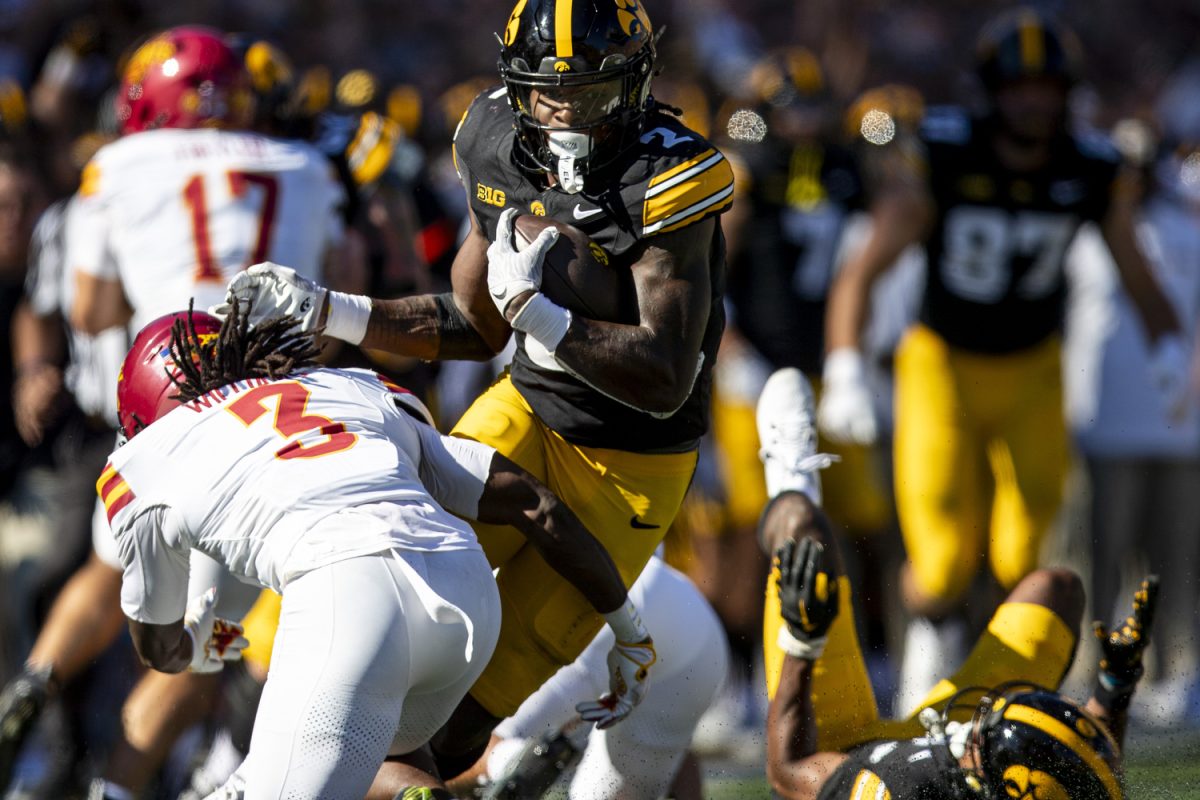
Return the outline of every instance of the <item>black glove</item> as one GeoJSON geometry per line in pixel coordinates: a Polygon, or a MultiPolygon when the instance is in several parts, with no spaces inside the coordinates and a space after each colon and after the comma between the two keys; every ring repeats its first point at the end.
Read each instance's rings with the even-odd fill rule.
{"type": "Polygon", "coordinates": [[[49,696],[50,670],[33,670],[27,666],[22,672],[5,686],[0,694],[0,795],[11,781],[13,768],[23,743],[35,724],[49,696]]]}
{"type": "Polygon", "coordinates": [[[1159,576],[1149,575],[1143,580],[1140,588],[1134,595],[1131,615],[1110,631],[1099,621],[1093,622],[1093,629],[1102,649],[1096,697],[1111,710],[1120,711],[1127,708],[1134,689],[1143,673],[1142,657],[1151,633],[1159,589],[1159,576]]]}
{"type": "Polygon", "coordinates": [[[805,537],[799,542],[789,539],[776,551],[775,558],[782,614],[791,643],[781,634],[779,643],[784,650],[795,657],[814,659],[821,655],[829,628],[838,614],[838,582],[826,559],[824,546],[811,537],[805,537]]]}

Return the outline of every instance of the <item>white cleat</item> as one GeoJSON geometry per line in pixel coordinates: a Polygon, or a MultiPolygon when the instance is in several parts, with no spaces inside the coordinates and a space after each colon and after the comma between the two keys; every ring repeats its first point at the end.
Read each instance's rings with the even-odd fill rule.
{"type": "Polygon", "coordinates": [[[817,505],[821,504],[821,486],[818,472],[840,459],[835,455],[817,453],[817,433],[815,425],[815,404],[813,390],[802,372],[794,368],[784,368],[773,373],[767,381],[758,400],[756,418],[760,446],[759,457],[763,461],[768,494],[771,499],[786,491],[802,491],[817,505]]]}

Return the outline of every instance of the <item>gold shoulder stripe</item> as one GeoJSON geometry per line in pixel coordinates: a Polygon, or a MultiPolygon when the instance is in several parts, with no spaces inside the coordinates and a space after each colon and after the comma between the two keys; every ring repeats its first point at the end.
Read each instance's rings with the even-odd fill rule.
{"type": "Polygon", "coordinates": [[[1041,730],[1067,747],[1095,773],[1107,791],[1110,800],[1120,800],[1123,796],[1117,779],[1112,769],[1086,741],[1075,731],[1060,721],[1040,710],[1025,705],[1013,704],[1003,714],[1004,718],[1023,723],[1041,730]]]}
{"type": "Polygon", "coordinates": [[[714,148],[710,148],[694,157],[652,178],[649,184],[649,188],[653,188],[698,165],[708,160],[715,155],[719,155],[714,148]]]}
{"type": "Polygon", "coordinates": [[[863,769],[857,775],[851,790],[850,800],[891,800],[891,794],[882,780],[875,774],[869,770],[863,769]]]}
{"type": "Polygon", "coordinates": [[[707,158],[695,159],[673,170],[674,174],[664,174],[653,179],[646,193],[643,209],[643,236],[664,232],[686,226],[709,214],[722,210],[732,203],[734,187],[733,172],[727,160],[719,152],[712,151],[707,158]]]}

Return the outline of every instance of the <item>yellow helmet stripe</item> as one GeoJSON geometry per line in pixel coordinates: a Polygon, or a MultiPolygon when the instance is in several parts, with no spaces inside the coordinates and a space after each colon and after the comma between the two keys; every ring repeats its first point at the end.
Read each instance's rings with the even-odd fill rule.
{"type": "Polygon", "coordinates": [[[1020,54],[1022,66],[1031,72],[1041,71],[1045,65],[1045,44],[1042,26],[1036,14],[1030,12],[1023,15],[1019,28],[1020,54]]]}
{"type": "Polygon", "coordinates": [[[1066,746],[1094,772],[1104,786],[1110,800],[1121,800],[1122,796],[1118,780],[1112,769],[1081,736],[1065,724],[1046,713],[1026,705],[1012,704],[1004,712],[1003,717],[1039,729],[1066,746]]]}
{"type": "MultiPolygon", "coordinates": [[[[572,17],[573,0],[556,0],[555,17],[556,57],[561,58],[573,58],[572,17]]],[[[538,65],[531,65],[535,70],[538,65]]]]}

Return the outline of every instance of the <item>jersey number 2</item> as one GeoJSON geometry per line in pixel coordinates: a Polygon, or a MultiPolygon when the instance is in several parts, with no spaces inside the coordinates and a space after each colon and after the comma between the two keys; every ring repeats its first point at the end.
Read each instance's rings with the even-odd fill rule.
{"type": "Polygon", "coordinates": [[[289,381],[261,386],[251,390],[227,406],[227,410],[248,426],[269,412],[268,402],[275,400],[274,427],[279,434],[290,438],[313,430],[329,438],[306,446],[298,440],[291,441],[275,453],[278,459],[314,458],[347,450],[356,443],[357,437],[346,431],[344,425],[322,416],[306,414],[310,391],[299,383],[289,381]]]}
{"type": "MultiPolygon", "coordinates": [[[[183,198],[190,212],[197,262],[196,281],[224,281],[223,275],[213,256],[208,228],[208,209],[206,200],[204,176],[196,174],[184,185],[183,198]]],[[[262,204],[259,219],[259,229],[249,265],[265,261],[271,244],[271,234],[275,219],[278,193],[278,181],[273,175],[229,170],[226,174],[233,197],[242,198],[252,184],[262,189],[262,204]]]]}

